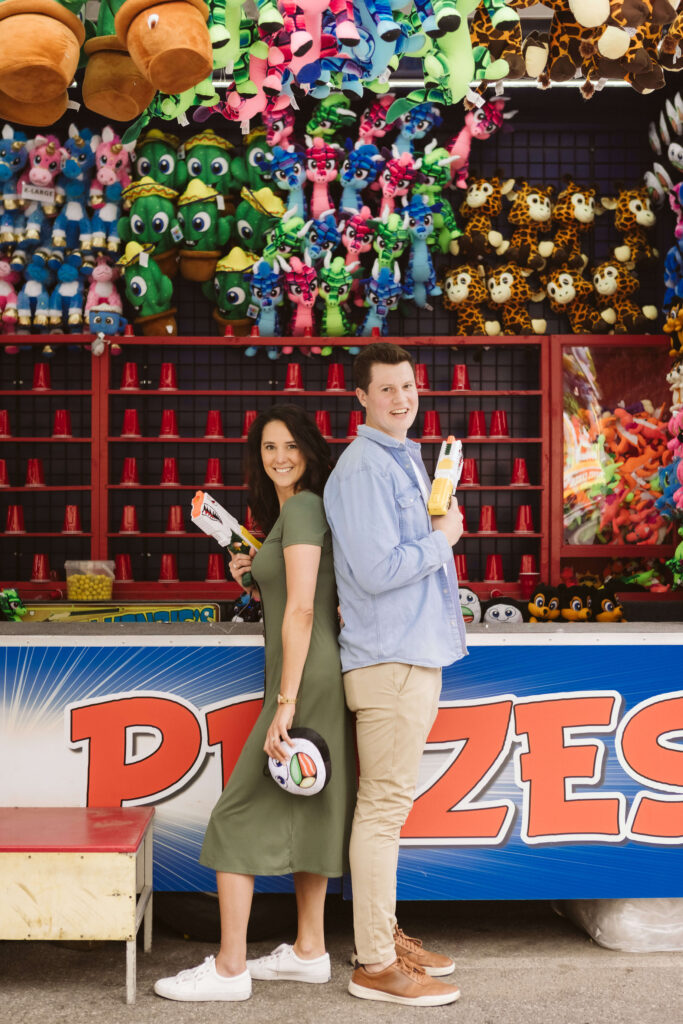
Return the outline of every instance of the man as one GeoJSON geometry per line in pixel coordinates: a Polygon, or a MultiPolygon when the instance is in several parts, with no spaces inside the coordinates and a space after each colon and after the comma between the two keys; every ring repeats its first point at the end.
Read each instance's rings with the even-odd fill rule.
{"type": "Polygon", "coordinates": [[[335,568],[342,621],[340,644],[347,704],[356,715],[360,778],[350,846],[355,934],[358,964],[348,988],[357,997],[415,1005],[439,1005],[456,1001],[460,989],[435,979],[454,970],[452,959],[429,951],[398,929],[395,916],[397,863],[400,831],[413,803],[421,755],[438,708],[442,668],[467,654],[452,551],[463,532],[462,516],[454,499],[447,514],[430,520],[426,505],[431,486],[417,444],[406,437],[419,409],[411,354],[394,344],[374,343],[364,348],[353,363],[357,397],[366,411],[366,423],[358,429],[358,438],[344,451],[325,488],[324,503],[333,538],[335,568]]]}

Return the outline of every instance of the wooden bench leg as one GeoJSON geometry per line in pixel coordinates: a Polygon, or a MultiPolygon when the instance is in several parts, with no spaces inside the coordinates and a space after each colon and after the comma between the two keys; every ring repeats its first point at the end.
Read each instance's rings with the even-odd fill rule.
{"type": "Polygon", "coordinates": [[[136,951],[137,941],[135,936],[133,939],[126,942],[126,1000],[127,1004],[134,1004],[136,1000],[136,951]]]}

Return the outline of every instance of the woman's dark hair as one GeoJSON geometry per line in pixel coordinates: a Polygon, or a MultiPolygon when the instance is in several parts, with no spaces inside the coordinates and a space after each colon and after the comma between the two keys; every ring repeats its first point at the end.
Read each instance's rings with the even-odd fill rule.
{"type": "Polygon", "coordinates": [[[353,372],[354,386],[367,393],[371,379],[373,365],[377,363],[388,365],[398,365],[407,361],[414,370],[414,362],[410,353],[403,348],[393,343],[379,342],[364,346],[356,357],[353,364],[353,372]]]}
{"type": "Polygon", "coordinates": [[[309,490],[321,497],[332,468],[331,449],[308,414],[299,406],[284,403],[274,405],[259,414],[250,427],[247,439],[245,465],[250,507],[257,522],[264,532],[268,533],[280,515],[280,508],[274,484],[264,470],[261,448],[263,430],[269,422],[281,421],[290,432],[306,462],[306,469],[298,484],[298,490],[309,490]]]}

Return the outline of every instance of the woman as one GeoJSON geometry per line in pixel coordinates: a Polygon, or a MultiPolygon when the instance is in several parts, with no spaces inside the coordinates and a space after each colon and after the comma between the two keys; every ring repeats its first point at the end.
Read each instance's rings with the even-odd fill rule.
{"type": "Polygon", "coordinates": [[[330,449],[304,411],[293,405],[275,405],[252,423],[247,442],[247,475],[251,509],[268,536],[257,554],[231,556],[230,572],[238,583],[249,569],[255,584],[246,589],[263,602],[266,668],[264,705],[224,791],[212,813],[199,861],[216,869],[221,923],[221,950],[198,967],[156,982],[156,994],[176,1000],[243,1000],[251,995],[251,979],[324,982],[330,979],[330,961],[324,945],[323,914],[327,880],[347,871],[348,840],[355,799],[356,777],[350,718],[345,706],[337,641],[338,622],[331,539],[323,509],[322,491],[331,469],[330,449]],[[246,936],[255,875],[281,875],[294,873],[299,928],[294,946],[282,945],[271,955],[246,963],[246,936]],[[328,743],[332,768],[328,787],[311,798],[286,793],[264,770],[266,755],[287,760],[288,729],[294,724],[316,730],[328,743]]]}

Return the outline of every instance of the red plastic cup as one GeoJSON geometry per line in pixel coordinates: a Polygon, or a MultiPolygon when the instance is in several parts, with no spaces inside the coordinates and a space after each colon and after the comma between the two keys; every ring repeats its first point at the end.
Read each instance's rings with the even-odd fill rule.
{"type": "Polygon", "coordinates": [[[131,362],[126,362],[123,367],[121,385],[120,390],[125,391],[140,391],[137,363],[131,362]]]}
{"type": "Polygon", "coordinates": [[[363,424],[364,418],[362,410],[352,410],[349,414],[348,428],[347,433],[347,440],[351,440],[357,436],[358,427],[363,424]]]}
{"type": "Polygon", "coordinates": [[[135,486],[139,485],[139,480],[136,459],[135,457],[125,457],[123,461],[122,473],[120,483],[124,486],[135,486]]]}
{"type": "Polygon", "coordinates": [[[169,507],[166,528],[166,533],[176,535],[185,533],[183,518],[183,509],[181,505],[173,505],[169,507]]]}
{"type": "Polygon", "coordinates": [[[454,557],[455,568],[457,576],[459,582],[468,582],[469,580],[466,555],[462,554],[455,554],[454,557]]]}
{"type": "Polygon", "coordinates": [[[493,582],[498,583],[504,581],[503,572],[502,556],[498,554],[492,554],[487,556],[486,567],[484,579],[485,582],[493,582]]]}
{"type": "Polygon", "coordinates": [[[72,434],[70,411],[66,409],[56,409],[54,415],[52,436],[70,438],[72,434]]]}
{"type": "Polygon", "coordinates": [[[66,504],[65,509],[63,527],[61,532],[64,534],[82,534],[82,529],[79,505],[73,504],[66,504]]]}
{"type": "Polygon", "coordinates": [[[48,555],[43,553],[34,553],[32,563],[32,571],[30,581],[36,583],[49,582],[50,578],[50,573],[48,555]]]}
{"type": "Polygon", "coordinates": [[[0,459],[0,487],[5,488],[9,487],[10,485],[9,477],[7,468],[7,464],[5,459],[0,459]]]}
{"type": "Polygon", "coordinates": [[[114,559],[115,563],[114,572],[114,578],[119,583],[125,583],[132,582],[133,578],[130,555],[126,553],[116,554],[114,559]]]}
{"type": "Polygon", "coordinates": [[[176,556],[173,554],[161,554],[161,561],[159,582],[171,582],[175,583],[179,582],[176,556]]]}
{"type": "Polygon", "coordinates": [[[295,392],[303,391],[303,381],[301,364],[290,362],[287,367],[284,391],[295,392]]]}
{"type": "Polygon", "coordinates": [[[540,575],[537,570],[536,557],[532,554],[522,554],[520,561],[520,566],[519,581],[521,589],[522,599],[528,600],[539,580],[540,575]]]}
{"type": "Polygon", "coordinates": [[[51,389],[50,378],[50,371],[48,363],[35,363],[33,373],[33,381],[32,390],[37,391],[46,391],[51,389]]]}
{"type": "Polygon", "coordinates": [[[486,428],[485,415],[482,410],[475,410],[469,413],[467,437],[486,437],[486,428]]]}
{"type": "Polygon", "coordinates": [[[207,467],[205,476],[204,487],[208,487],[214,485],[222,485],[223,481],[221,464],[221,460],[218,458],[209,458],[207,461],[207,467]]]}
{"type": "Polygon", "coordinates": [[[341,392],[345,391],[345,379],[343,365],[339,363],[330,363],[328,367],[327,381],[326,390],[332,392],[341,392]]]}
{"type": "Polygon", "coordinates": [[[227,580],[224,567],[226,561],[222,553],[211,553],[208,557],[207,574],[205,578],[205,582],[225,583],[227,580]]]}
{"type": "Polygon", "coordinates": [[[496,522],[495,507],[492,505],[482,505],[480,510],[479,527],[478,532],[481,534],[494,534],[498,532],[496,522]]]}
{"type": "Polygon", "coordinates": [[[327,440],[332,438],[329,412],[326,410],[317,410],[315,414],[315,419],[316,425],[323,438],[327,440]]]}
{"type": "Polygon", "coordinates": [[[511,480],[511,486],[526,486],[530,484],[525,458],[514,458],[511,480]]]}
{"type": "Polygon", "coordinates": [[[476,461],[474,458],[463,458],[463,466],[459,485],[459,487],[479,485],[478,471],[476,461]]]}
{"type": "Polygon", "coordinates": [[[250,427],[256,419],[258,415],[258,410],[246,410],[244,414],[242,433],[243,438],[247,437],[250,427]]]}
{"type": "Polygon", "coordinates": [[[223,431],[222,418],[220,410],[208,410],[204,438],[222,438],[224,435],[223,431]]]}
{"type": "Polygon", "coordinates": [[[123,534],[137,534],[140,532],[138,523],[136,506],[132,505],[125,505],[122,510],[121,522],[119,532],[123,534]]]}
{"type": "Polygon", "coordinates": [[[531,505],[520,505],[517,511],[514,532],[516,534],[529,534],[534,532],[532,510],[531,505]]]}
{"type": "Polygon", "coordinates": [[[177,461],[175,457],[168,457],[163,459],[162,477],[159,486],[170,487],[178,486],[180,482],[178,475],[177,461]]]}
{"type": "Polygon", "coordinates": [[[456,364],[453,369],[453,373],[451,390],[456,391],[466,391],[471,389],[468,372],[467,368],[465,364],[456,364]]]}
{"type": "Polygon", "coordinates": [[[424,415],[424,424],[422,437],[425,439],[441,439],[442,435],[439,414],[436,410],[427,410],[424,415]]]}
{"type": "Polygon", "coordinates": [[[175,364],[168,362],[161,363],[159,391],[177,391],[177,381],[176,368],[175,364]]]}
{"type": "Polygon", "coordinates": [[[42,461],[40,458],[29,458],[27,462],[27,468],[25,484],[26,487],[45,487],[45,482],[42,461]]]}
{"type": "Polygon", "coordinates": [[[128,408],[124,410],[122,431],[120,436],[126,438],[141,437],[141,432],[139,422],[138,410],[132,408],[128,408]]]}
{"type": "Polygon", "coordinates": [[[524,574],[537,574],[537,566],[535,554],[522,554],[520,561],[520,576],[524,574]]]}
{"type": "Polygon", "coordinates": [[[493,438],[501,438],[509,436],[509,432],[507,418],[507,412],[504,410],[493,410],[491,417],[489,436],[493,438]]]}
{"type": "Polygon", "coordinates": [[[179,437],[176,414],[175,410],[169,409],[162,410],[161,424],[159,436],[175,438],[179,437]]]}
{"type": "Polygon", "coordinates": [[[430,389],[427,367],[426,364],[416,363],[414,368],[414,372],[417,392],[429,391],[430,389]]]}
{"type": "Polygon", "coordinates": [[[9,412],[5,409],[0,409],[0,438],[7,438],[12,436],[10,431],[9,412]]]}
{"type": "Polygon", "coordinates": [[[23,505],[16,505],[9,505],[7,509],[6,526],[5,532],[8,534],[22,534],[26,533],[24,519],[23,505]]]}

